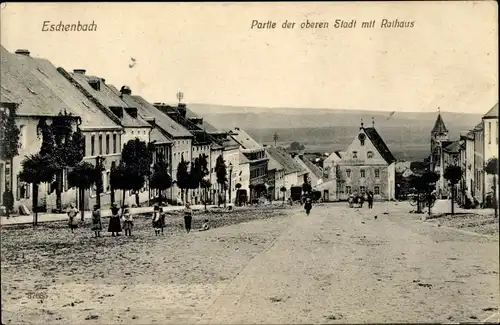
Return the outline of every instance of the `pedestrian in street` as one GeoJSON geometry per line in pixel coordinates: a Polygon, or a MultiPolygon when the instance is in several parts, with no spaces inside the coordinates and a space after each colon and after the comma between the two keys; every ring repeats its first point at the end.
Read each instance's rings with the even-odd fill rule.
{"type": "Polygon", "coordinates": [[[312,198],[309,196],[308,196],[305,198],[304,207],[307,215],[309,215],[312,208],[312,198]]]}
{"type": "Polygon", "coordinates": [[[75,230],[78,226],[77,215],[79,213],[77,209],[75,208],[73,204],[70,204],[70,206],[67,212],[67,214],[69,218],[69,226],[72,233],[74,233],[74,228],[75,230]]]}
{"type": "Polygon", "coordinates": [[[111,210],[112,215],[111,215],[108,228],[108,232],[112,232],[112,236],[119,236],[121,231],[122,231],[120,219],[120,208],[115,204],[117,203],[113,203],[111,210]]]}
{"type": "Polygon", "coordinates": [[[131,232],[133,227],[133,218],[129,207],[127,206],[124,210],[122,218],[123,220],[123,229],[125,232],[125,236],[131,236],[131,232]]]}
{"type": "Polygon", "coordinates": [[[69,225],[69,229],[71,229],[71,232],[75,232],[75,229],[78,228],[78,221],[76,218],[77,214],[78,216],[78,211],[73,204],[70,204],[68,210],[68,216],[69,220],[68,225],[69,225]]]}
{"type": "Polygon", "coordinates": [[[156,236],[160,234],[160,231],[163,235],[164,219],[165,217],[162,208],[155,204],[153,214],[152,223],[155,233],[156,236]]]}
{"type": "Polygon", "coordinates": [[[100,233],[102,230],[101,212],[98,206],[99,205],[94,205],[92,213],[92,225],[91,229],[95,232],[96,239],[98,237],[100,237],[100,233]]]}
{"type": "Polygon", "coordinates": [[[370,191],[367,196],[368,200],[368,208],[371,209],[373,208],[373,203],[374,197],[372,192],[370,191]]]}
{"type": "Polygon", "coordinates": [[[186,202],[184,212],[184,219],[186,232],[188,233],[191,231],[192,219],[192,211],[190,207],[190,204],[186,202]]]}

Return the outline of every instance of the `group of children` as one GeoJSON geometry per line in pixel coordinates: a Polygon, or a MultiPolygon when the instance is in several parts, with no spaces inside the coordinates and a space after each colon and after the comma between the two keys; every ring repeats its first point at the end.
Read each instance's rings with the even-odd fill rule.
{"type": "MultiPolygon", "coordinates": [[[[131,232],[133,228],[134,224],[132,215],[128,206],[121,209],[114,203],[111,208],[111,215],[108,227],[108,231],[114,236],[112,237],[119,236],[123,229],[125,232],[125,236],[132,236],[131,232]]],[[[152,225],[156,236],[163,233],[165,225],[165,213],[162,207],[158,205],[154,205],[152,220],[152,225]]],[[[92,224],[91,228],[95,233],[95,237],[101,237],[101,232],[103,229],[101,218],[101,212],[98,206],[95,204],[92,213],[92,224]]],[[[71,205],[67,212],[69,219],[69,226],[72,233],[78,226],[78,222],[76,218],[79,212],[73,205],[71,205]]],[[[192,211],[188,202],[186,205],[184,211],[184,218],[185,228],[187,233],[191,232],[192,216],[192,211]]],[[[206,218],[200,231],[205,231],[211,229],[206,218]]]]}

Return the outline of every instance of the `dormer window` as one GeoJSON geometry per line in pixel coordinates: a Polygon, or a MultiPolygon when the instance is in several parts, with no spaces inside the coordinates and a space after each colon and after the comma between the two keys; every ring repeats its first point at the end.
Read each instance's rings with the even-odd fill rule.
{"type": "Polygon", "coordinates": [[[367,158],[373,158],[373,152],[372,151],[368,151],[367,154],[367,158]]]}
{"type": "Polygon", "coordinates": [[[99,91],[100,91],[100,80],[94,79],[95,80],[91,80],[88,82],[89,84],[94,90],[99,91]]]}
{"type": "Polygon", "coordinates": [[[357,159],[357,151],[353,151],[352,154],[354,159],[357,159]]]}

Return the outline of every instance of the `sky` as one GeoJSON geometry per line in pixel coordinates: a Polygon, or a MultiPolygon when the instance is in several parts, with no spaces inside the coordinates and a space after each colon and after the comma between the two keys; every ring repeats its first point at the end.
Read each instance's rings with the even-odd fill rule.
{"type": "Polygon", "coordinates": [[[86,69],[88,74],[100,76],[117,87],[128,85],[134,94],[141,95],[151,102],[175,102],[178,90],[184,92],[184,102],[242,106],[322,108],[422,112],[435,112],[439,106],[442,111],[484,113],[498,101],[498,49],[497,2],[434,2],[250,3],[3,3],[0,14],[1,44],[11,52],[21,48],[30,50],[32,56],[42,57],[67,70],[86,69]],[[45,21],[55,24],[96,23],[97,32],[59,32],[41,31],[45,21]],[[414,22],[414,28],[381,28],[382,19],[414,22]],[[329,29],[301,29],[300,24],[307,20],[311,22],[329,22],[329,29]],[[276,22],[276,29],[251,29],[253,19],[263,23],[269,20],[276,22]],[[333,28],[336,19],[356,20],[356,28],[333,28]],[[375,28],[361,28],[362,21],[375,20],[375,28]],[[297,23],[293,29],[282,29],[285,20],[297,23]],[[130,69],[131,58],[135,58],[135,65],[130,69]]]}

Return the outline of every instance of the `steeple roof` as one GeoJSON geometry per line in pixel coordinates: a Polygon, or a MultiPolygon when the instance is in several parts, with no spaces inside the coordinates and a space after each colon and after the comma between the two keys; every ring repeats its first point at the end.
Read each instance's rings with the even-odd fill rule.
{"type": "Polygon", "coordinates": [[[492,107],[483,117],[484,118],[498,118],[499,109],[498,108],[498,103],[492,107]]]}
{"type": "Polygon", "coordinates": [[[431,132],[435,133],[439,133],[448,132],[448,131],[446,128],[440,113],[439,113],[433,128],[431,132]]]}

